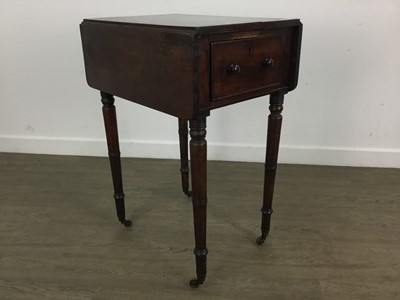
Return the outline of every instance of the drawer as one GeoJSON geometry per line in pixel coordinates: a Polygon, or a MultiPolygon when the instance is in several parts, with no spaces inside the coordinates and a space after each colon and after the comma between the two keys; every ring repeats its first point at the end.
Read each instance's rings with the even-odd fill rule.
{"type": "Polygon", "coordinates": [[[218,100],[237,95],[274,86],[280,84],[281,77],[282,35],[226,41],[220,41],[211,43],[211,92],[212,100],[218,100]]]}

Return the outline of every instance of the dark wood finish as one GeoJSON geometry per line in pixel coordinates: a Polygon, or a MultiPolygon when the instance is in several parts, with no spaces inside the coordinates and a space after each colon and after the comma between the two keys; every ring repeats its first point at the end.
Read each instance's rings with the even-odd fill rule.
{"type": "Polygon", "coordinates": [[[223,17],[183,15],[159,15],[154,16],[120,17],[84,20],[80,26],[87,81],[90,86],[102,91],[107,135],[119,219],[126,225],[124,213],[122,183],[120,168],[117,127],[112,95],[118,96],[179,118],[179,136],[181,155],[182,190],[189,196],[188,139],[186,122],[190,122],[190,145],[192,188],[197,278],[189,282],[193,288],[204,282],[206,275],[206,258],[207,254],[206,237],[207,169],[206,118],[213,109],[265,95],[271,95],[266,156],[261,237],[256,240],[259,245],[263,243],[269,231],[282,116],[283,95],[297,86],[300,56],[302,25],[298,19],[285,20],[279,19],[223,17]]]}
{"type": "Polygon", "coordinates": [[[106,23],[83,22],[81,27],[87,80],[90,87],[101,89],[109,93],[138,103],[163,112],[187,119],[193,116],[194,112],[193,93],[194,88],[193,84],[193,59],[194,53],[192,47],[193,37],[187,32],[159,31],[151,29],[140,28],[136,29],[129,26],[118,26],[106,23]]]}
{"type": "Polygon", "coordinates": [[[190,197],[192,193],[189,190],[189,175],[188,152],[188,125],[187,127],[188,121],[186,120],[178,118],[178,127],[180,150],[180,157],[181,165],[180,169],[181,175],[181,179],[182,189],[185,194],[190,197]]]}
{"type": "Polygon", "coordinates": [[[206,245],[206,225],[207,203],[207,143],[205,138],[206,136],[206,117],[201,117],[190,121],[190,134],[191,138],[190,143],[191,167],[192,171],[192,187],[193,191],[192,198],[194,222],[195,242],[195,247],[194,252],[196,260],[196,268],[197,278],[190,281],[190,285],[193,287],[197,287],[198,285],[203,283],[206,277],[206,258],[208,251],[206,245]]]}
{"type": "Polygon", "coordinates": [[[272,206],[274,188],[277,165],[282,119],[282,115],[284,95],[283,93],[275,93],[270,96],[270,107],[269,105],[270,114],[268,118],[267,146],[265,162],[264,187],[263,198],[263,205],[261,209],[262,214],[261,235],[257,240],[257,245],[262,245],[269,233],[270,227],[271,214],[273,213],[272,206]]]}
{"type": "Polygon", "coordinates": [[[302,32],[302,25],[293,28],[293,37],[291,49],[291,56],[290,60],[291,62],[289,71],[291,75],[290,76],[289,91],[290,91],[294,90],[297,86],[298,82],[299,71],[300,59],[301,48],[302,32]]]}
{"type": "Polygon", "coordinates": [[[120,155],[117,124],[116,113],[115,109],[114,102],[115,101],[113,96],[104,92],[101,92],[101,100],[103,104],[103,109],[102,107],[105,128],[107,141],[108,151],[113,183],[115,204],[116,204],[117,215],[120,222],[127,227],[130,227],[132,223],[131,221],[125,219],[125,208],[124,199],[125,195],[123,191],[122,174],[121,170],[120,155]]]}
{"type": "MultiPolygon", "coordinates": [[[[299,47],[292,47],[292,41],[299,41],[302,24],[298,19],[289,20],[254,18],[243,18],[173,15],[147,16],[95,19],[86,19],[81,25],[81,33],[87,81],[89,86],[186,120],[192,119],[213,109],[281,90],[289,90],[297,84],[299,47]],[[217,87],[217,98],[210,92],[210,85],[214,80],[211,75],[226,72],[227,65],[222,65],[221,69],[217,69],[224,56],[229,56],[232,47],[217,47],[221,44],[233,44],[239,59],[241,45],[250,45],[252,50],[260,59],[269,58],[264,56],[273,55],[277,65],[270,70],[262,69],[253,73],[255,65],[262,65],[261,61],[251,62],[251,55],[244,58],[240,57],[250,69],[246,68],[242,71],[248,75],[232,81],[228,89],[222,93],[223,99],[218,98],[219,92],[217,87]],[[266,73],[266,79],[274,81],[257,87],[252,82],[256,78],[259,84],[263,77],[258,72],[266,73]],[[214,52],[209,49],[218,48],[216,55],[220,58],[213,59],[214,52]],[[259,49],[267,46],[271,44],[273,49],[259,49]],[[210,61],[215,62],[210,73],[210,61]],[[236,83],[242,84],[238,88],[232,87],[236,83]],[[276,45],[280,39],[280,46],[276,45]],[[216,98],[220,101],[211,101],[216,98]],[[279,79],[277,74],[279,69],[279,79]]],[[[227,82],[221,79],[221,84],[227,82]]]]}
{"type": "Polygon", "coordinates": [[[229,41],[215,42],[211,44],[211,49],[212,57],[211,61],[212,69],[212,100],[217,100],[225,97],[244,93],[255,90],[263,89],[274,86],[279,86],[281,78],[282,42],[282,37],[278,35],[269,37],[246,39],[229,41]]]}

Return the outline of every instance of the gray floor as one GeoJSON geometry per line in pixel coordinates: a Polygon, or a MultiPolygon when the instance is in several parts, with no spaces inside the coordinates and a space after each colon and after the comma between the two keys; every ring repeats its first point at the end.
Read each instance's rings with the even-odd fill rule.
{"type": "Polygon", "coordinates": [[[123,159],[127,213],[133,220],[133,227],[127,230],[117,222],[112,196],[110,175],[106,158],[5,154],[0,155],[0,299],[69,299],[120,299],[332,299],[400,299],[400,214],[399,210],[400,190],[400,169],[347,168],[292,165],[280,165],[277,178],[271,234],[264,246],[259,247],[254,243],[259,231],[263,165],[252,163],[209,162],[208,275],[205,284],[198,289],[190,289],[187,281],[194,276],[193,235],[191,201],[181,193],[177,160],[123,159]]]}

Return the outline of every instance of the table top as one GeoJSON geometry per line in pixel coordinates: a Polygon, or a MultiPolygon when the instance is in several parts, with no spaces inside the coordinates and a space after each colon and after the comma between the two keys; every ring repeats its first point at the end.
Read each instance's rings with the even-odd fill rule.
{"type": "Polygon", "coordinates": [[[220,16],[200,15],[171,14],[165,14],[161,15],[153,15],[131,16],[113,17],[85,19],[84,22],[103,22],[125,25],[162,28],[170,28],[192,30],[201,33],[217,33],[233,32],[239,30],[239,27],[242,31],[245,24],[247,30],[256,30],[261,28],[265,29],[281,27],[294,26],[300,24],[300,19],[294,19],[265,18],[245,17],[220,16]]]}

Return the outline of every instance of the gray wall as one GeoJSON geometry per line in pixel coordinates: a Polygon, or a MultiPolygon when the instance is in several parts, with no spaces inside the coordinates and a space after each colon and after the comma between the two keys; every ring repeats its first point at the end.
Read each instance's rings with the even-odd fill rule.
{"type": "MultiPolygon", "coordinates": [[[[77,1],[55,0],[0,0],[0,100],[0,151],[38,153],[92,155],[107,155],[98,92],[88,87],[85,80],[78,25],[83,18],[107,16],[174,13],[301,18],[304,28],[300,81],[297,89],[286,97],[280,162],[296,163],[400,167],[400,56],[398,52],[400,48],[400,0],[349,0],[219,1],[179,1],[83,0],[77,1]]],[[[264,159],[265,133],[268,99],[264,97],[212,112],[208,125],[209,159],[260,161],[264,159]]],[[[124,156],[178,158],[177,135],[177,119],[119,99],[117,103],[122,152],[124,156]]]]}

